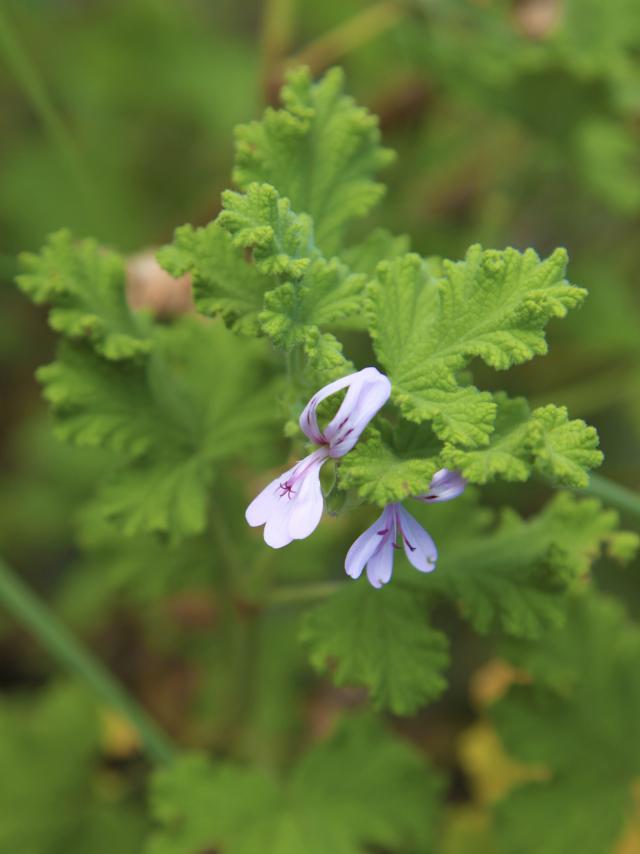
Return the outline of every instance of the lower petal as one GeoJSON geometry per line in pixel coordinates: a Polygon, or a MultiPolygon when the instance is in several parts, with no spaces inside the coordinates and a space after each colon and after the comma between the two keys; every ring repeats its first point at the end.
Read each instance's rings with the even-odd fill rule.
{"type": "Polygon", "coordinates": [[[264,488],[254,499],[247,508],[245,512],[245,516],[246,520],[250,526],[255,527],[265,524],[273,512],[277,514],[281,492],[280,485],[286,482],[295,468],[295,466],[275,479],[264,488]]]}
{"type": "Polygon", "coordinates": [[[411,564],[421,572],[430,572],[435,569],[438,554],[434,541],[421,525],[400,505],[398,509],[398,526],[400,530],[406,555],[411,564]]]}
{"type": "Polygon", "coordinates": [[[323,459],[307,471],[299,485],[299,490],[291,504],[291,511],[289,515],[288,530],[291,539],[303,539],[307,537],[313,532],[320,522],[324,507],[324,503],[319,474],[323,459]]]}
{"type": "Polygon", "coordinates": [[[385,511],[379,518],[354,541],[347,554],[345,560],[345,572],[352,578],[356,579],[360,577],[364,568],[374,553],[382,544],[382,537],[379,532],[385,529],[385,511]]]}
{"type": "Polygon", "coordinates": [[[372,586],[379,588],[388,583],[391,578],[393,569],[394,551],[392,539],[388,538],[383,544],[372,556],[367,563],[367,577],[372,586]]]}

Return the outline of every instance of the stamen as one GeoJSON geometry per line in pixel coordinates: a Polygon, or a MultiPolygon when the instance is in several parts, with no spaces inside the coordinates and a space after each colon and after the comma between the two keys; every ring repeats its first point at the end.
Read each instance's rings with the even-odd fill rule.
{"type": "Polygon", "coordinates": [[[283,484],[281,482],[279,485],[279,489],[282,490],[279,497],[283,497],[287,494],[288,499],[291,500],[295,494],[295,490],[293,489],[293,485],[288,481],[283,484]]]}
{"type": "Polygon", "coordinates": [[[412,546],[412,545],[404,533],[402,533],[403,539],[408,548],[409,548],[412,552],[416,550],[416,547],[412,546]]]}
{"type": "Polygon", "coordinates": [[[383,536],[387,534],[389,529],[387,528],[383,529],[382,529],[376,532],[378,536],[383,536]]]}

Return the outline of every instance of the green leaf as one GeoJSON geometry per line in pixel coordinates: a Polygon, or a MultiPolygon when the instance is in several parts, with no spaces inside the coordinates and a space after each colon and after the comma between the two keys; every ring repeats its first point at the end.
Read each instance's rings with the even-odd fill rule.
{"type": "Polygon", "coordinates": [[[23,272],[17,279],[20,288],[37,304],[50,303],[49,322],[53,329],[71,339],[89,341],[98,353],[109,359],[124,360],[149,351],[151,345],[145,319],[132,313],[127,306],[124,265],[119,256],[101,248],[95,240],[75,241],[68,231],[60,231],[51,235],[39,255],[24,253],[20,259],[23,272]]]}
{"type": "Polygon", "coordinates": [[[427,426],[418,427],[404,423],[389,441],[385,441],[371,430],[341,462],[339,472],[341,488],[354,488],[362,498],[383,507],[387,504],[426,492],[434,473],[441,467],[438,460],[439,446],[427,426]],[[410,431],[415,433],[411,441],[405,440],[410,431]]]}
{"type": "Polygon", "coordinates": [[[312,220],[305,214],[295,213],[288,198],[282,197],[272,185],[255,183],[249,185],[245,194],[225,190],[222,197],[224,208],[216,221],[233,237],[233,245],[239,249],[250,249],[258,271],[266,275],[289,276],[296,279],[301,277],[309,265],[311,259],[319,254],[314,242],[312,220]]]}
{"type": "Polygon", "coordinates": [[[430,586],[442,592],[456,603],[478,632],[484,633],[497,629],[515,637],[538,638],[550,629],[562,625],[566,612],[568,591],[587,573],[605,546],[614,555],[621,555],[617,546],[619,517],[615,511],[605,510],[597,499],[578,499],[568,493],[561,493],[548,503],[540,514],[525,522],[512,511],[505,512],[497,529],[492,533],[467,538],[462,545],[441,549],[437,569],[428,579],[430,586]]]}
{"type": "Polygon", "coordinates": [[[440,695],[447,685],[441,671],[448,665],[447,641],[443,634],[428,625],[428,614],[422,597],[394,586],[375,591],[363,578],[358,582],[346,582],[326,601],[307,614],[303,624],[302,639],[309,647],[312,664],[321,672],[330,672],[334,683],[362,685],[369,690],[373,704],[379,708],[387,708],[397,714],[410,714],[440,695]]]}
{"type": "Polygon", "coordinates": [[[338,69],[332,69],[317,83],[313,83],[308,69],[300,68],[289,72],[282,93],[284,110],[267,109],[262,120],[237,127],[236,163],[233,175],[235,183],[245,192],[253,182],[267,183],[277,188],[280,195],[289,199],[294,210],[309,215],[313,220],[318,244],[328,256],[333,254],[340,244],[345,227],[353,218],[365,216],[383,194],[385,188],[372,177],[393,159],[393,153],[381,147],[377,118],[345,95],[343,73],[338,69]]]}
{"type": "Polygon", "coordinates": [[[87,854],[108,854],[114,850],[128,854],[139,851],[145,821],[126,797],[126,782],[114,768],[108,787],[100,777],[100,733],[96,706],[85,693],[71,686],[55,686],[35,695],[6,697],[0,704],[0,725],[3,735],[0,743],[0,850],[28,854],[87,854]]]}
{"type": "Polygon", "coordinates": [[[319,259],[311,263],[301,283],[288,282],[269,292],[265,300],[265,309],[260,316],[262,328],[276,344],[288,350],[306,340],[310,330],[328,325],[348,328],[350,319],[360,317],[363,311],[363,298],[364,276],[350,274],[347,268],[335,259],[329,262],[319,259]]]}
{"type": "Polygon", "coordinates": [[[220,315],[233,330],[244,334],[255,335],[259,332],[258,314],[263,309],[264,292],[273,286],[272,280],[258,271],[255,265],[247,263],[241,251],[234,248],[230,236],[214,221],[203,228],[195,229],[188,225],[178,228],[175,233],[173,243],[162,248],[158,254],[159,263],[174,277],[187,273],[191,274],[194,299],[199,312],[209,316],[220,315]]]}
{"type": "Polygon", "coordinates": [[[122,531],[129,535],[150,531],[179,538],[202,531],[206,522],[210,488],[219,466],[226,460],[267,446],[271,436],[270,428],[278,414],[274,403],[275,389],[262,373],[256,347],[237,339],[220,324],[204,324],[186,316],[172,326],[155,329],[152,352],[147,361],[139,364],[105,362],[85,348],[62,347],[56,362],[40,370],[39,375],[45,385],[44,395],[52,402],[59,434],[66,440],[85,445],[108,448],[116,453],[116,464],[110,477],[100,486],[99,503],[106,516],[117,521],[122,531]]]}
{"type": "Polygon", "coordinates": [[[380,723],[368,718],[358,718],[345,722],[330,741],[309,749],[283,781],[262,771],[228,763],[213,765],[201,756],[186,757],[155,774],[152,791],[152,810],[161,827],[153,834],[146,849],[149,854],[186,854],[221,847],[229,854],[252,854],[263,851],[272,854],[327,854],[361,854],[365,846],[427,850],[434,836],[439,780],[410,747],[384,730],[380,723]]]}
{"type": "Polygon", "coordinates": [[[503,370],[547,351],[543,328],[551,318],[563,316],[584,299],[586,292],[565,281],[566,253],[559,249],[543,262],[531,249],[522,254],[513,249],[484,251],[478,246],[473,246],[462,263],[442,262],[442,277],[434,277],[419,256],[411,255],[379,266],[378,282],[371,286],[369,308],[371,332],[378,357],[392,380],[394,397],[406,418],[418,422],[430,419],[439,438],[453,444],[473,447],[487,444],[493,428],[496,406],[489,395],[459,381],[459,373],[476,356],[492,367],[503,370]]]}
{"type": "Polygon", "coordinates": [[[529,438],[534,450],[536,468],[540,473],[554,482],[574,487],[583,488],[589,484],[588,470],[599,466],[603,460],[603,455],[598,449],[599,441],[597,431],[582,420],[569,421],[567,408],[549,405],[533,411],[529,438]]]}
{"type": "Polygon", "coordinates": [[[519,760],[547,767],[550,780],[517,787],[497,806],[496,832],[500,847],[507,854],[531,850],[560,854],[570,850],[592,854],[608,854],[633,809],[632,786],[640,773],[640,681],[637,676],[637,663],[640,656],[640,630],[628,622],[620,606],[593,594],[573,599],[565,628],[549,634],[534,646],[512,647],[511,656],[538,680],[532,685],[513,687],[491,712],[506,748],[519,760]]]}
{"type": "Polygon", "coordinates": [[[486,447],[467,450],[446,444],[442,454],[443,465],[460,470],[470,482],[484,484],[498,477],[510,481],[526,481],[535,470],[557,483],[575,487],[585,487],[588,483],[588,470],[599,465],[603,457],[598,448],[598,435],[594,428],[586,425],[582,420],[569,421],[566,408],[551,405],[537,409],[531,414],[527,401],[522,398],[510,399],[501,392],[494,396],[497,406],[495,428],[486,447]]]}

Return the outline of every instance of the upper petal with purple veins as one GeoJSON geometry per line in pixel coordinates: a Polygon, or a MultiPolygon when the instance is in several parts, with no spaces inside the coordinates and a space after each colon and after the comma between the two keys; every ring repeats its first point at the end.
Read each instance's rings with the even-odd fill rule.
{"type": "Polygon", "coordinates": [[[391,385],[387,377],[371,366],[360,371],[330,383],[313,396],[300,416],[300,428],[315,444],[328,445],[330,456],[341,457],[354,446],[362,432],[369,422],[389,398],[391,385]],[[345,388],[349,388],[336,414],[324,429],[320,428],[317,421],[317,407],[324,399],[345,388]]]}

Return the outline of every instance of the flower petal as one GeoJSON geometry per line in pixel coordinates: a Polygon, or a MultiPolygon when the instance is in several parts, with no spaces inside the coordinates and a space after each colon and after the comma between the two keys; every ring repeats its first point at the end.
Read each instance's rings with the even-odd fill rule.
{"type": "Polygon", "coordinates": [[[430,572],[435,569],[438,553],[433,539],[406,509],[399,504],[397,510],[399,527],[406,556],[412,565],[421,572],[430,572]]]}
{"type": "Polygon", "coordinates": [[[357,538],[351,546],[345,558],[345,572],[352,578],[356,579],[360,577],[365,566],[375,552],[384,542],[380,532],[385,530],[389,531],[387,508],[379,518],[357,538]]]}
{"type": "Polygon", "coordinates": [[[467,482],[460,472],[449,470],[445,468],[436,472],[431,481],[428,491],[424,494],[419,495],[414,497],[427,503],[436,503],[449,501],[456,498],[464,492],[467,482]]]}
{"type": "Polygon", "coordinates": [[[319,475],[320,469],[326,457],[322,457],[313,461],[297,483],[298,491],[291,503],[291,509],[288,526],[289,535],[294,539],[303,539],[307,537],[315,530],[321,519],[324,507],[324,503],[319,475]]]}
{"type": "Polygon", "coordinates": [[[330,446],[331,457],[341,457],[353,448],[368,423],[386,402],[390,396],[391,384],[388,378],[373,367],[368,367],[356,374],[338,411],[324,431],[324,435],[330,446]]]}
{"type": "Polygon", "coordinates": [[[322,444],[327,442],[317,423],[317,408],[320,403],[328,397],[350,385],[361,372],[356,372],[332,382],[325,386],[313,396],[307,404],[300,416],[299,425],[302,431],[316,444],[322,444]]]}
{"type": "Polygon", "coordinates": [[[280,486],[287,481],[295,470],[298,464],[278,477],[277,477],[262,490],[250,504],[245,511],[245,516],[246,520],[250,526],[255,527],[265,524],[271,515],[278,510],[281,490],[280,486]]]}
{"type": "Polygon", "coordinates": [[[289,526],[293,503],[286,496],[281,502],[275,512],[271,514],[264,527],[264,540],[266,544],[275,549],[281,548],[292,542],[293,538],[289,532],[289,526]]]}
{"type": "Polygon", "coordinates": [[[379,588],[390,581],[392,575],[394,557],[393,538],[385,539],[385,540],[379,549],[372,555],[367,564],[367,578],[373,587],[379,588]]]}

